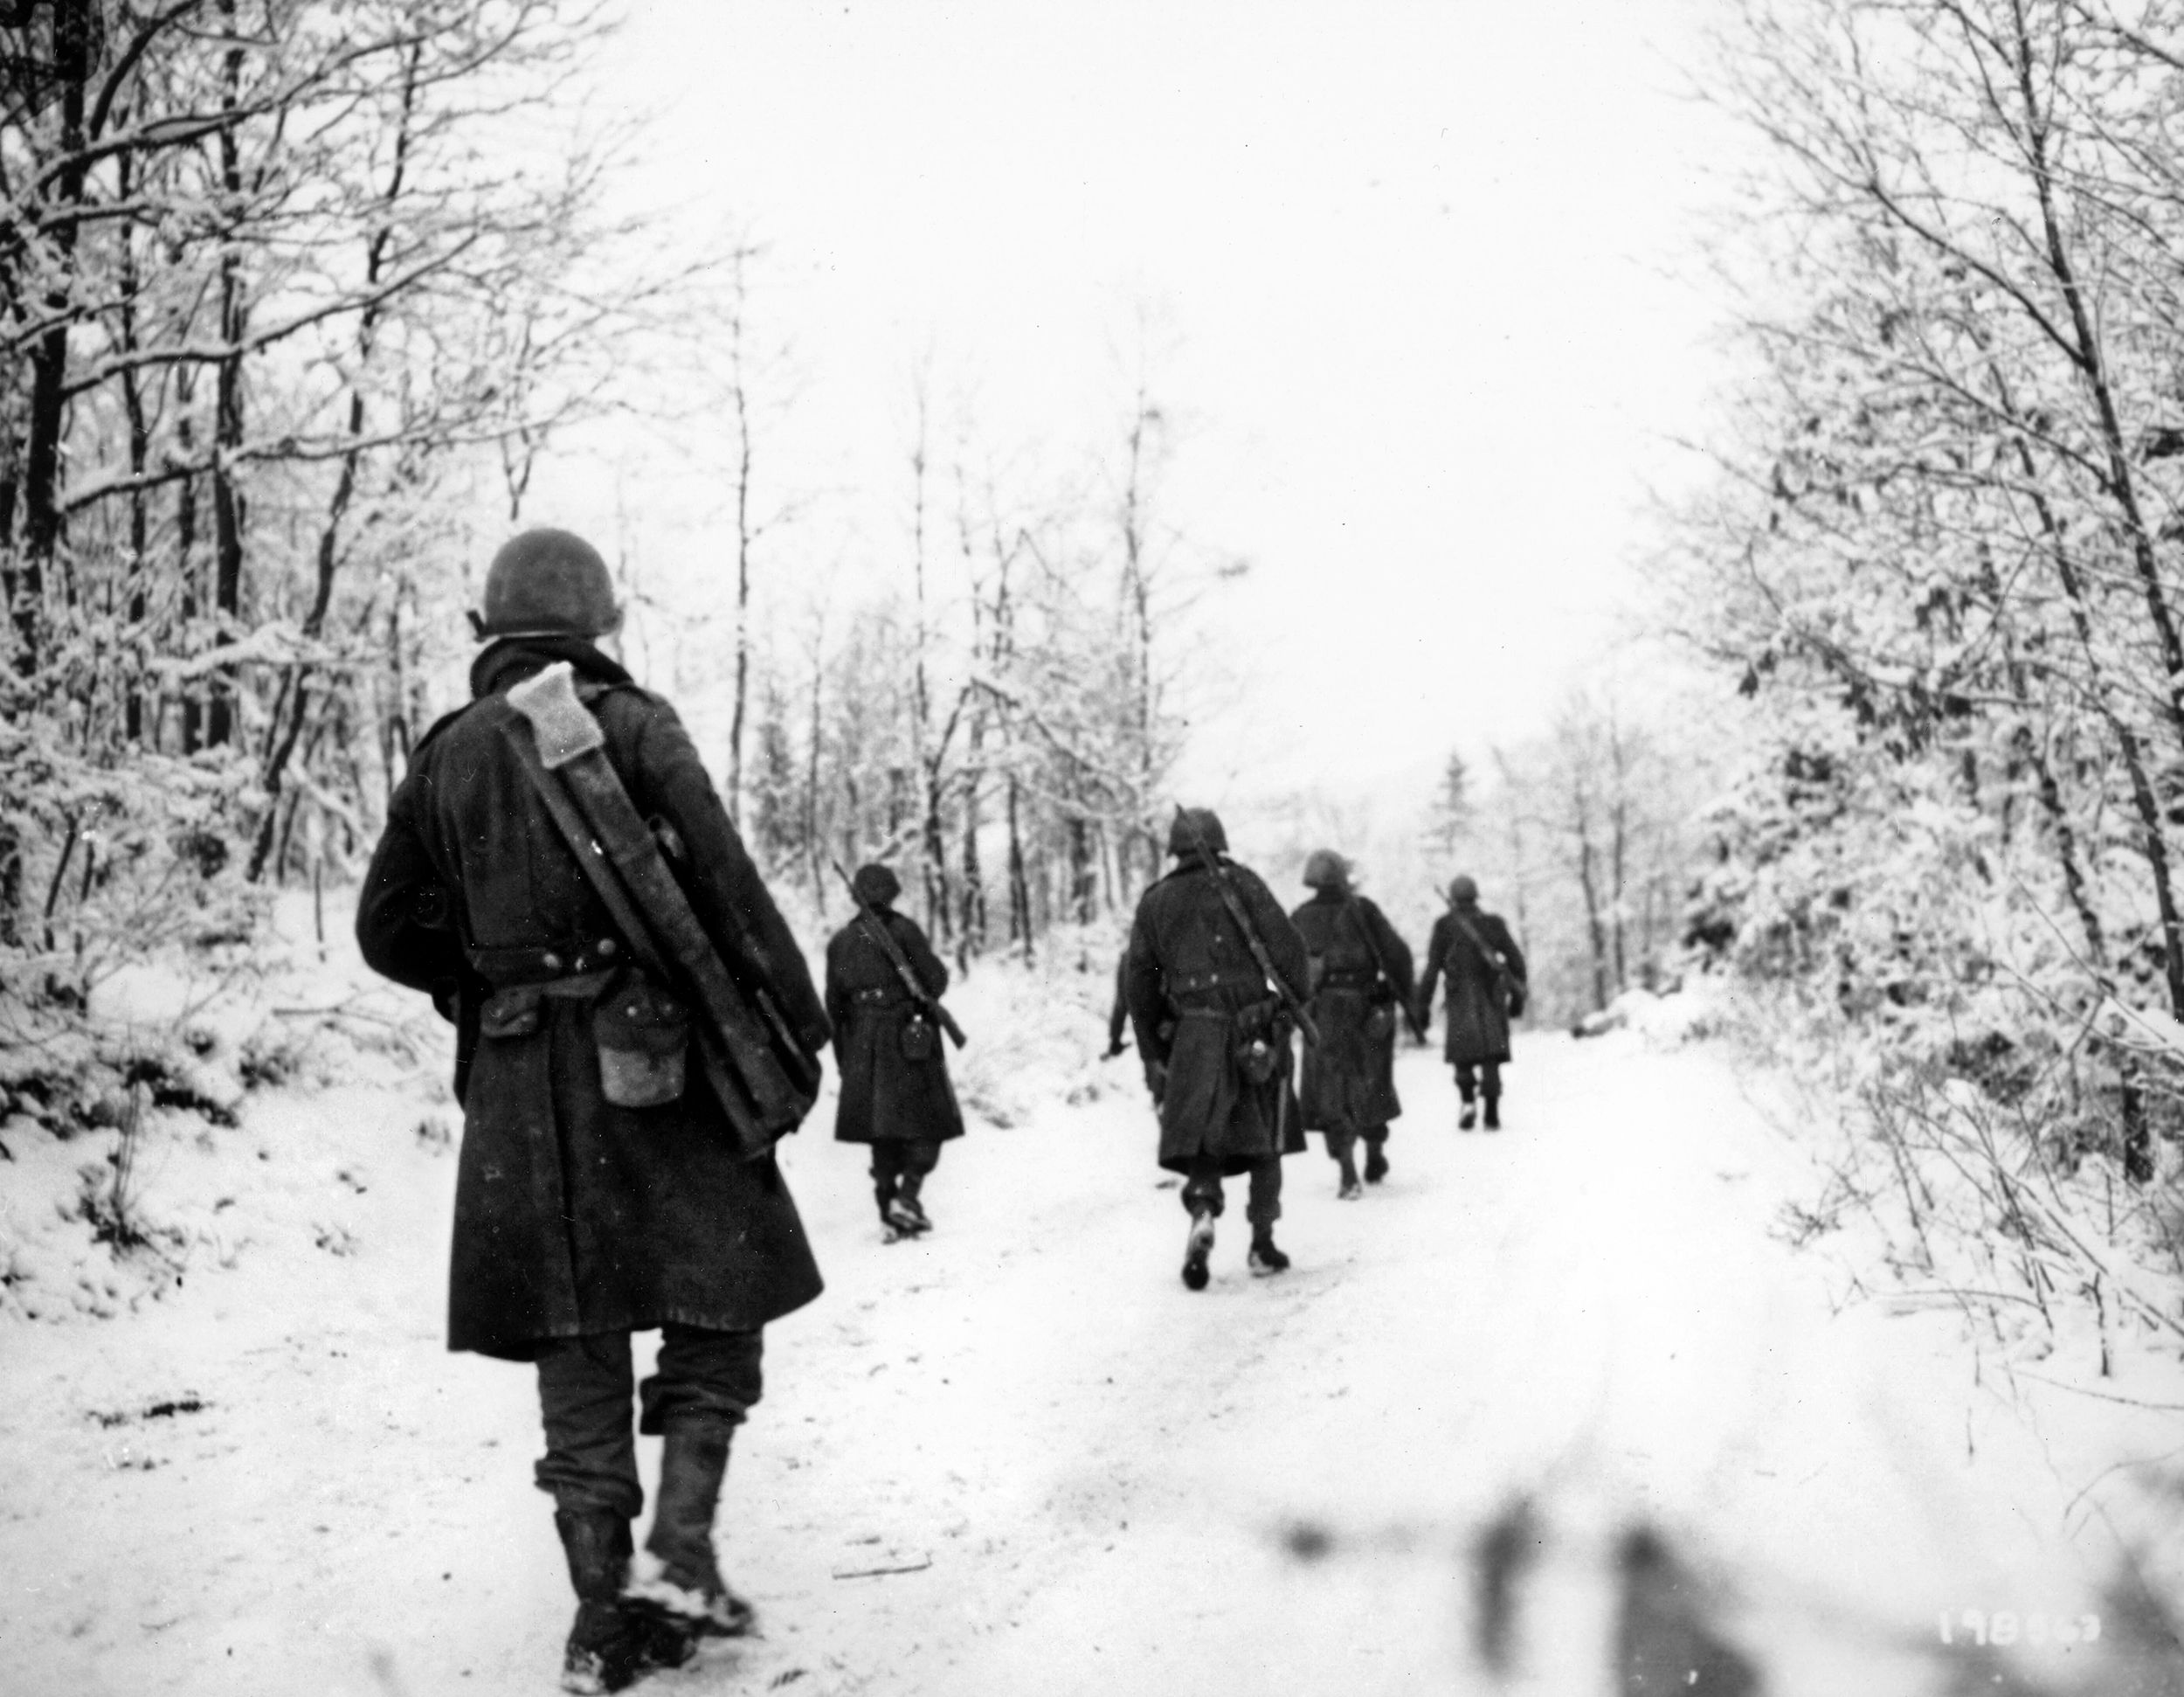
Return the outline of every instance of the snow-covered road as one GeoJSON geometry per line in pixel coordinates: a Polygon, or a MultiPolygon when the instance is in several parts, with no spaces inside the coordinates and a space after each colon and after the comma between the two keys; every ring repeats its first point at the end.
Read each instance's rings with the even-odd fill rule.
{"type": "MultiPolygon", "coordinates": [[[[1770,1229],[1806,1178],[1717,1050],[1655,1051],[1621,1036],[1524,1040],[1503,1134],[1457,1133],[1448,1079],[1427,1051],[1406,1051],[1390,1181],[1343,1204],[1319,1147],[1287,1164],[1286,1277],[1247,1278],[1239,1194],[1202,1295],[1177,1279],[1185,1223],[1128,1058],[1010,1131],[981,1128],[950,1150],[926,1194],[939,1229],[919,1243],[881,1243],[857,1154],[807,1129],[784,1157],[830,1278],[826,1297],[769,1334],[768,1396],[739,1440],[721,1525],[724,1565],[761,1606],[769,1636],[653,1682],[662,1692],[1018,1694],[1732,1691],[1850,1697],[2001,1689],[2116,1694],[2184,1691],[2114,1581],[2114,1543],[2081,1493],[2108,1466],[2168,1448],[2163,1416],[2129,1408],[2059,1437],[2037,1409],[1981,1383],[1954,1313],[1832,1312],[1825,1265],[1770,1229]],[[2019,1636],[2101,1617],[2097,1643],[1982,1650],[1964,1611],[2015,1616],[2019,1636]]],[[[197,1278],[169,1302],[100,1326],[13,1327],[0,1430],[0,1689],[33,1693],[531,1694],[549,1690],[568,1608],[546,1501],[528,1485],[536,1420],[527,1375],[439,1348],[449,1160],[418,1145],[415,1109],[363,1091],[261,1104],[240,1131],[309,1188],[342,1167],[341,1216],[197,1278]]]]}

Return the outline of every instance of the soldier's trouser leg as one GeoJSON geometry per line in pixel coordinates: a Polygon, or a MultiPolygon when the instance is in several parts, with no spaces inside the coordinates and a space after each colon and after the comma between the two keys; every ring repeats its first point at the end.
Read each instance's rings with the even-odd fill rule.
{"type": "Polygon", "coordinates": [[[875,1200],[882,1220],[887,1220],[890,1205],[895,1197],[902,1174],[903,1144],[895,1140],[880,1140],[870,1144],[870,1174],[874,1181],[875,1200]]]}
{"type": "Polygon", "coordinates": [[[1377,1182],[1386,1174],[1387,1167],[1385,1151],[1390,1128],[1386,1124],[1366,1128],[1360,1135],[1366,1150],[1365,1174],[1366,1182],[1377,1182]]]}
{"type": "Polygon", "coordinates": [[[1225,1209],[1221,1162],[1217,1156],[1201,1155],[1193,1158],[1181,1192],[1182,1203],[1187,1212],[1195,1216],[1202,1213],[1218,1220],[1225,1209]]]}
{"type": "Polygon", "coordinates": [[[911,1203],[916,1202],[924,1178],[936,1167],[941,1153],[941,1143],[933,1139],[916,1139],[895,1145],[900,1151],[900,1175],[897,1181],[898,1194],[911,1203]]]}
{"type": "Polygon", "coordinates": [[[731,1433],[763,1395],[763,1330],[721,1331],[671,1322],[664,1326],[655,1372],[637,1388],[642,1410],[638,1430],[648,1437],[697,1430],[731,1433]]]}
{"type": "Polygon", "coordinates": [[[1247,1218],[1257,1230],[1263,1230],[1282,1216],[1280,1200],[1282,1181],[1282,1159],[1278,1154],[1266,1157],[1254,1163],[1249,1171],[1247,1218]]]}
{"type": "Polygon", "coordinates": [[[1478,1092],[1477,1069],[1471,1063],[1457,1063],[1455,1068],[1455,1079],[1461,1100],[1466,1104],[1471,1103],[1478,1092]]]}
{"type": "Polygon", "coordinates": [[[543,1345],[536,1364],[547,1451],[534,1468],[536,1485],[553,1496],[562,1512],[610,1513],[626,1522],[642,1510],[644,1496],[637,1469],[632,1416],[635,1393],[628,1333],[617,1332],[551,1340],[543,1345]]]}
{"type": "Polygon", "coordinates": [[[645,1548],[661,1562],[669,1583],[695,1591],[709,1602],[724,1596],[710,1537],[733,1432],[763,1394],[761,1331],[718,1331],[672,1324],[664,1326],[657,1372],[640,1385],[640,1431],[665,1435],[656,1513],[645,1548]]]}
{"type": "Polygon", "coordinates": [[[1489,1061],[1482,1063],[1481,1095],[1489,1105],[1497,1102],[1502,1093],[1499,1062],[1489,1061]]]}

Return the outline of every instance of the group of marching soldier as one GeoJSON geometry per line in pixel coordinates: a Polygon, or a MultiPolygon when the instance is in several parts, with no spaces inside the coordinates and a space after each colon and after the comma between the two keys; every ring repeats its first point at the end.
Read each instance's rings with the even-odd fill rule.
{"type": "Polygon", "coordinates": [[[1438,984],[1446,980],[1446,1056],[1456,1070],[1462,1129],[1473,1128],[1482,1100],[1486,1129],[1500,1128],[1501,1068],[1509,1059],[1509,1020],[1524,1008],[1525,965],[1501,918],[1480,910],[1475,882],[1458,876],[1428,943],[1425,975],[1414,984],[1413,952],[1375,904],[1351,887],[1350,865],[1331,849],[1311,854],[1303,876],[1313,897],[1286,916],[1261,877],[1228,859],[1221,822],[1207,809],[1179,809],[1169,836],[1174,868],[1141,899],[1120,973],[1109,1052],[1118,1052],[1124,1017],[1134,1029],[1160,1121],[1160,1164],[1184,1176],[1181,1199],[1191,1220],[1181,1278],[1193,1291],[1206,1288],[1226,1178],[1248,1175],[1248,1266],[1253,1274],[1276,1274],[1290,1264],[1273,1237],[1281,1210],[1282,1158],[1305,1149],[1304,1132],[1320,1131],[1339,1170],[1339,1197],[1353,1201],[1388,1174],[1388,1126],[1402,1112],[1393,1081],[1398,1022],[1423,1042],[1438,984]],[[1305,1036],[1301,1091],[1292,1082],[1293,1031],[1305,1036]]]}
{"type": "MultiPolygon", "coordinates": [[[[432,999],[458,1030],[454,1088],[463,1108],[448,1303],[450,1347],[534,1367],[546,1444],[535,1479],[550,1496],[578,1608],[562,1653],[564,1690],[607,1692],[689,1659],[703,1640],[752,1631],[754,1612],[721,1576],[711,1532],[733,1434],[761,1396],[763,1327],[819,1294],[818,1265],[771,1147],[816,1101],[821,1050],[832,1043],[840,1075],[836,1137],[869,1146],[878,1214],[891,1237],[928,1230],[921,1187],[963,1125],[937,1034],[964,1040],[940,1001],[949,976],[879,864],[849,879],[858,911],[828,943],[823,995],[671,705],[638,685],[605,649],[621,622],[605,564],[581,537],[549,529],[519,534],[497,553],[485,580],[470,703],[438,724],[414,750],[358,902],[357,936],[370,966],[432,999]],[[653,1522],[641,1549],[631,1532],[644,1503],[635,1435],[662,1438],[653,1522]],[[661,1333],[653,1374],[634,1377],[632,1334],[661,1333]]],[[[1458,878],[1414,987],[1410,951],[1331,852],[1310,858],[1311,899],[1289,916],[1252,871],[1228,860],[1220,822],[1206,810],[1182,809],[1171,835],[1174,869],[1144,895],[1119,979],[1160,1119],[1159,1163],[1181,1175],[1190,1227],[1184,1282],[1203,1289],[1226,1178],[1248,1175],[1253,1271],[1279,1272],[1280,1159],[1324,1131],[1347,1197],[1386,1174],[1396,1022],[1423,1036],[1438,978],[1448,980],[1448,1042],[1469,1129],[1478,1099],[1492,1129],[1524,964],[1507,931],[1458,878]],[[1294,1034],[1307,1036],[1301,1102],[1292,1084],[1294,1034]]]]}

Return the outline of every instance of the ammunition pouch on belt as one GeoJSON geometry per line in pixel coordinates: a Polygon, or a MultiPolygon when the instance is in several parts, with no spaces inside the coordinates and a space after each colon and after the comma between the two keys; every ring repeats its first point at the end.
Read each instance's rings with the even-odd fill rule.
{"type": "Polygon", "coordinates": [[[1277,998],[1270,998],[1237,1011],[1234,1016],[1235,1055],[1238,1065],[1246,1081],[1253,1086],[1263,1086],[1275,1077],[1288,1040],[1286,1023],[1280,1016],[1282,1005],[1277,998]]]}
{"type": "MultiPolygon", "coordinates": [[[[652,1107],[680,1100],[686,1086],[691,1018],[684,1003],[632,966],[618,971],[610,967],[498,987],[487,997],[479,1011],[479,1036],[486,1040],[506,1040],[534,1036],[542,1029],[548,999],[591,1002],[593,1037],[598,1057],[602,1092],[608,1104],[626,1108],[652,1107]]],[[[501,966],[529,964],[503,959],[501,966]]]]}
{"type": "Polygon", "coordinates": [[[1372,1005],[1366,1016],[1364,1028],[1366,1034],[1375,1043],[1392,1038],[1394,1032],[1396,1019],[1394,1006],[1392,1001],[1379,1001],[1372,1005]]]}
{"type": "Polygon", "coordinates": [[[626,1108],[654,1107],[680,1100],[685,1091],[691,1015],[680,1000],[633,968],[623,973],[593,1007],[593,1031],[598,1056],[603,1094],[610,1104],[626,1108]]]}
{"type": "Polygon", "coordinates": [[[913,1062],[922,1062],[932,1056],[937,1044],[936,1026],[921,1012],[913,1012],[902,1024],[899,1036],[899,1048],[904,1059],[913,1062]]]}

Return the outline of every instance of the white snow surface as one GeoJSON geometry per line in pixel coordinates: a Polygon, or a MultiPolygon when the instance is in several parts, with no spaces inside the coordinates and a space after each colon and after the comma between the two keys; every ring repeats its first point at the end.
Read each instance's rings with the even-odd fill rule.
{"type": "MultiPolygon", "coordinates": [[[[831,1141],[831,1095],[781,1154],[829,1281],[822,1299],[769,1330],[766,1396],[738,1437],[717,1531],[724,1569],[760,1608],[765,1634],[639,1687],[665,1693],[929,1694],[1513,1692],[1565,1697],[1673,1689],[1864,1697],[2000,1689],[2109,1696],[2184,1691],[2184,1667],[2146,1597],[2184,1596],[2162,1522],[2175,1479],[2184,1373],[2150,1345],[2069,1340],[2033,1369],[1937,1306],[1847,1298],[1855,1254],[1793,1250],[1776,1223],[1814,1181],[1769,1089],[1659,1009],[1594,1040],[1521,1036],[1503,1133],[1458,1132],[1452,1086],[1434,1050],[1405,1049],[1389,1181],[1344,1203],[1319,1145],[1286,1164],[1284,1277],[1248,1278],[1240,1181],[1203,1294],[1178,1282],[1185,1218],[1163,1173],[1135,1056],[1098,1063],[1111,960],[1092,953],[1034,973],[984,967],[950,999],[975,1045],[955,1063],[978,1117],[929,1183],[930,1239],[883,1243],[859,1151],[831,1141]],[[1619,1549],[1641,1527],[1675,1552],[1668,1615],[1641,1610],[1658,1655],[1716,1639],[1731,1659],[1634,1684],[1619,1549]],[[1482,1657],[1479,1541],[1521,1499],[1507,1660],[1482,1657]],[[1966,1611],[2011,1635],[2050,1642],[1981,1648],[1966,1611]]],[[[414,1063],[398,1043],[300,1069],[295,1083],[244,1098],[232,1129],[160,1115],[139,1160],[147,1216],[175,1223],[182,1278],[136,1300],[64,1304],[65,1323],[0,1320],[0,1689],[28,1694],[549,1693],[570,1608],[548,1502],[529,1483],[540,1437],[528,1369],[445,1352],[442,1326],[452,1184],[443,1039],[425,1014],[414,1063]]],[[[16,1216],[38,1210],[37,1178],[104,1157],[110,1132],[59,1144],[17,1120],[0,1188],[16,1216]]],[[[422,1010],[377,991],[360,1012],[422,1010]]]]}

